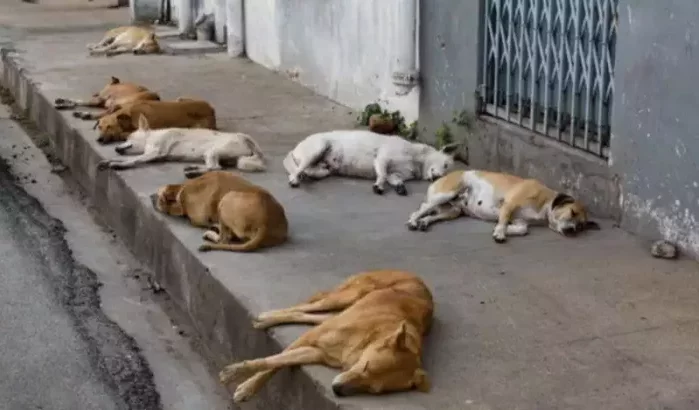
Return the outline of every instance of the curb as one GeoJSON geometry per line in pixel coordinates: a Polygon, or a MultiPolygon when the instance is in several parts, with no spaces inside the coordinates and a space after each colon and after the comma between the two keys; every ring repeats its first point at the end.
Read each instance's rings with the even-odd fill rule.
{"type": "MultiPolygon", "coordinates": [[[[154,279],[189,317],[201,337],[204,354],[219,368],[237,359],[260,357],[280,352],[285,347],[274,334],[251,328],[251,314],[243,306],[210,272],[208,268],[174,235],[165,218],[152,208],[149,198],[140,196],[130,187],[117,172],[96,172],[96,164],[104,158],[87,142],[94,135],[85,135],[71,126],[68,120],[69,113],[63,114],[53,107],[30,77],[20,58],[8,47],[3,47],[0,51],[2,77],[0,83],[11,92],[19,106],[41,131],[48,133],[55,153],[100,212],[102,220],[115,232],[137,259],[153,272],[154,279]]],[[[306,370],[281,370],[245,407],[263,410],[281,409],[290,410],[299,409],[330,410],[353,407],[337,403],[327,389],[314,380],[306,370]]]]}

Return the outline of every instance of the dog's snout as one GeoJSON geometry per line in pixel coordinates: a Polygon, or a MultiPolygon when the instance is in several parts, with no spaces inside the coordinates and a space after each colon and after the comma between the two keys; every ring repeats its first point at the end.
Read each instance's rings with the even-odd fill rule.
{"type": "Polygon", "coordinates": [[[97,138],[97,142],[101,144],[106,144],[106,138],[104,136],[100,136],[97,138]]]}
{"type": "Polygon", "coordinates": [[[125,153],[126,151],[126,149],[118,146],[114,148],[115,152],[120,155],[125,153]]]}
{"type": "Polygon", "coordinates": [[[150,195],[150,199],[153,207],[156,208],[157,208],[158,196],[159,195],[155,194],[156,193],[150,195]]]}

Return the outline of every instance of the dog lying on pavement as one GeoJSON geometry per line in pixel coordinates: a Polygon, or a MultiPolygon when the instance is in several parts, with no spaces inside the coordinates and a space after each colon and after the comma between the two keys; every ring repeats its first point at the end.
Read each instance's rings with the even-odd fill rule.
{"type": "Polygon", "coordinates": [[[425,200],[416,212],[411,215],[407,224],[410,230],[427,230],[430,225],[436,222],[455,219],[463,215],[497,223],[493,232],[493,239],[499,243],[505,243],[507,236],[522,236],[527,234],[529,224],[548,224],[549,228],[565,236],[573,236],[586,229],[601,229],[596,222],[589,220],[585,207],[568,194],[556,192],[535,179],[526,179],[503,173],[474,170],[451,172],[430,185],[425,200]]]}
{"type": "Polygon", "coordinates": [[[203,128],[215,130],[216,126],[215,110],[207,101],[184,98],[179,98],[174,101],[139,101],[121,106],[115,106],[112,112],[101,117],[95,124],[94,128],[98,129],[100,134],[97,141],[102,144],[127,141],[129,135],[138,129],[138,122],[141,116],[145,117],[151,129],[176,128],[203,128]]]}
{"type": "Polygon", "coordinates": [[[161,49],[155,33],[151,28],[135,26],[121,26],[108,31],[99,43],[86,45],[90,55],[104,54],[110,56],[131,52],[134,54],[156,54],[161,53],[161,49]]]}
{"type": "Polygon", "coordinates": [[[177,161],[204,162],[204,166],[192,166],[185,168],[185,175],[189,178],[201,175],[205,172],[222,169],[221,164],[233,162],[238,170],[248,172],[261,172],[266,170],[266,160],[258,144],[250,136],[240,133],[229,133],[200,128],[191,129],[181,128],[168,128],[152,131],[145,116],[139,116],[139,128],[129,136],[127,141],[115,147],[115,152],[120,155],[128,155],[133,157],[126,159],[112,159],[101,161],[98,165],[98,169],[126,169],[135,167],[141,164],[164,160],[177,161]]]}
{"type": "Polygon", "coordinates": [[[289,186],[298,188],[302,177],[321,179],[331,175],[338,175],[363,178],[376,178],[372,190],[377,194],[383,194],[386,182],[400,195],[408,195],[404,182],[412,179],[435,180],[443,175],[453,167],[458,144],[451,144],[439,150],[425,144],[408,141],[400,137],[383,135],[364,130],[341,130],[312,134],[303,140],[285,157],[283,164],[289,175],[289,186]]]}
{"type": "Polygon", "coordinates": [[[268,192],[262,188],[247,181],[241,177],[225,171],[210,171],[183,183],[163,186],[150,198],[156,210],[172,216],[187,217],[193,226],[208,228],[202,238],[208,242],[199,247],[199,251],[222,250],[248,252],[263,248],[281,245],[288,240],[288,223],[283,206],[268,192]],[[245,241],[241,243],[231,243],[235,240],[245,241]]]}
{"type": "Polygon", "coordinates": [[[359,273],[350,277],[335,289],[315,295],[305,303],[288,308],[261,313],[254,322],[254,327],[261,329],[288,323],[318,324],[302,335],[281,353],[264,358],[245,361],[227,366],[219,374],[221,382],[226,385],[232,382],[240,383],[235,391],[234,400],[239,403],[248,400],[282,367],[319,364],[344,370],[332,382],[332,390],[338,397],[366,393],[376,394],[415,389],[426,392],[431,388],[426,373],[422,367],[421,355],[423,338],[430,328],[434,308],[431,292],[420,278],[413,274],[401,271],[383,270],[359,273]]]}
{"type": "Polygon", "coordinates": [[[130,82],[122,82],[119,78],[112,76],[109,82],[100,92],[95,94],[88,100],[73,100],[65,98],[57,98],[54,103],[55,108],[61,110],[72,109],[79,107],[101,108],[105,110],[97,113],[81,111],[72,112],[74,117],[86,120],[96,120],[107,114],[114,112],[115,107],[121,106],[139,101],[159,101],[160,98],[158,94],[141,85],[130,82]]]}

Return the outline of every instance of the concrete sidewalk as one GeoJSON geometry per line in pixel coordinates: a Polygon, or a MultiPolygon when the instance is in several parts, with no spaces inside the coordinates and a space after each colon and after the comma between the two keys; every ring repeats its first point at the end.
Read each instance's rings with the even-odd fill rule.
{"type": "Polygon", "coordinates": [[[277,74],[244,60],[231,61],[223,55],[87,57],[84,44],[96,40],[95,32],[27,36],[13,44],[16,52],[3,51],[3,81],[32,118],[51,134],[59,156],[102,211],[105,218],[137,256],[151,266],[158,280],[196,323],[214,360],[221,366],[229,361],[274,353],[300,335],[304,327],[276,328],[267,333],[250,328],[250,318],[262,311],[296,303],[317,290],[332,287],[351,273],[374,268],[404,268],[421,274],[435,294],[436,316],[424,356],[434,389],[427,394],[413,392],[382,397],[334,398],[328,388],[334,372],[317,366],[279,373],[248,406],[265,410],[352,408],[375,409],[489,409],[496,410],[591,409],[697,409],[699,402],[699,270],[696,262],[684,260],[671,262],[651,259],[644,244],[606,223],[601,231],[567,240],[543,228],[499,246],[490,239],[492,225],[470,219],[434,226],[429,233],[408,232],[403,223],[422,200],[426,184],[410,183],[408,198],[389,193],[380,198],[372,193],[370,181],[328,180],[294,190],[288,187],[280,159],[299,140],[312,132],[353,126],[354,114],[277,74]],[[126,171],[96,172],[96,163],[103,158],[113,156],[113,148],[96,145],[93,126],[51,108],[55,97],[86,97],[102,87],[110,75],[146,84],[167,99],[185,95],[205,98],[216,107],[221,129],[238,130],[254,135],[272,160],[270,172],[246,176],[269,189],[285,205],[291,226],[292,241],[286,246],[255,254],[197,253],[201,232],[155,213],[147,198],[159,185],[181,180],[183,164],[164,164],[126,171]]]}

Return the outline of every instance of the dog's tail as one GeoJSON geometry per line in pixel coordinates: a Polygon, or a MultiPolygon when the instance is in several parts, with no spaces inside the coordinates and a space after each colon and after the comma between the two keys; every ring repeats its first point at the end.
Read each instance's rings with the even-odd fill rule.
{"type": "Polygon", "coordinates": [[[267,235],[267,229],[266,225],[262,225],[255,233],[255,235],[246,242],[239,244],[204,243],[199,247],[199,251],[222,250],[226,250],[236,252],[249,252],[254,251],[260,248],[264,239],[267,235]]]}
{"type": "Polygon", "coordinates": [[[236,166],[238,170],[249,172],[260,172],[265,171],[267,167],[266,162],[266,157],[257,143],[257,142],[247,135],[241,135],[245,144],[252,153],[250,156],[239,157],[236,166]]]}

